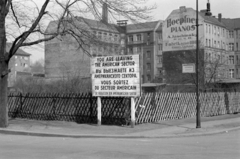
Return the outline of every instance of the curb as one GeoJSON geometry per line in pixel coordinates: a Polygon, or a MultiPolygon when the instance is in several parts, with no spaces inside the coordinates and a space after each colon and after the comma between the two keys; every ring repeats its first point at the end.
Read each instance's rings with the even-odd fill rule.
{"type": "Polygon", "coordinates": [[[168,135],[151,136],[143,135],[135,135],[137,136],[131,135],[96,135],[92,134],[88,135],[80,134],[73,134],[69,135],[65,134],[49,133],[37,132],[21,131],[15,130],[8,130],[0,129],[0,134],[15,135],[35,136],[44,137],[55,137],[74,138],[115,138],[130,139],[149,138],[149,139],[154,138],[170,138],[187,137],[202,136],[206,136],[220,134],[226,133],[234,131],[240,130],[240,127],[236,127],[234,128],[221,130],[204,133],[189,133],[185,134],[183,133],[168,135]]]}

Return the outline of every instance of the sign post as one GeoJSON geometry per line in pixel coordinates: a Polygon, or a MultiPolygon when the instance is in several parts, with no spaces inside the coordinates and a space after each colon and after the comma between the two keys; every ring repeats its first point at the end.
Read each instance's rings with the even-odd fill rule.
{"type": "Polygon", "coordinates": [[[134,128],[135,122],[135,111],[136,113],[135,106],[135,101],[133,97],[131,99],[131,127],[134,128]]]}
{"type": "Polygon", "coordinates": [[[101,113],[102,115],[101,110],[101,106],[102,108],[101,103],[101,97],[97,97],[97,123],[99,127],[101,124],[101,113]]]}
{"type": "Polygon", "coordinates": [[[98,97],[98,125],[101,125],[101,97],[131,97],[131,122],[132,128],[135,124],[135,104],[134,97],[140,96],[140,76],[139,59],[139,55],[120,55],[116,56],[95,57],[91,59],[91,67],[92,89],[92,95],[98,97]]]}

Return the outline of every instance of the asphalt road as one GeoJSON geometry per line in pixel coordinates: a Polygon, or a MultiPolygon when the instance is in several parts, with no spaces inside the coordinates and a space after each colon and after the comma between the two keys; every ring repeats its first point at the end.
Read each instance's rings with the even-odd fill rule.
{"type": "Polygon", "coordinates": [[[125,159],[196,159],[240,159],[240,130],[227,133],[208,136],[169,138],[147,139],[146,138],[140,139],[121,139],[87,138],[86,139],[82,138],[67,138],[45,137],[41,137],[10,135],[0,135],[0,159],[73,159],[125,159]]]}

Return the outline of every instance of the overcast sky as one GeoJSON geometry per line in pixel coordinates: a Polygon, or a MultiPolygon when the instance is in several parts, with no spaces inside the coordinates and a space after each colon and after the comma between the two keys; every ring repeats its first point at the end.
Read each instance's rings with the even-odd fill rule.
{"type": "MultiPolygon", "coordinates": [[[[181,6],[187,6],[185,7],[196,9],[196,0],[149,0],[147,4],[156,4],[157,8],[157,9],[153,11],[152,16],[153,16],[153,20],[165,20],[167,17],[172,11],[173,10],[177,9],[181,6]]],[[[222,13],[222,17],[225,18],[240,18],[240,0],[210,0],[212,14],[216,16],[219,14],[217,13],[222,13]]],[[[39,46],[41,47],[35,47],[34,49],[30,48],[26,51],[30,53],[34,52],[30,60],[35,61],[41,58],[44,58],[44,51],[43,46],[39,46]]],[[[199,11],[203,9],[206,9],[207,0],[198,0],[199,6],[198,4],[199,11]]]]}
{"type": "MultiPolygon", "coordinates": [[[[154,20],[165,20],[172,10],[178,9],[181,6],[187,6],[185,7],[196,9],[196,0],[149,0],[148,4],[152,4],[156,3],[157,7],[157,8],[153,13],[154,20]]],[[[211,7],[211,11],[213,15],[217,16],[219,14],[217,13],[222,13],[222,17],[225,18],[240,18],[240,0],[210,0],[211,7]]],[[[198,5],[199,11],[203,9],[206,9],[207,0],[198,0],[198,5]]]]}

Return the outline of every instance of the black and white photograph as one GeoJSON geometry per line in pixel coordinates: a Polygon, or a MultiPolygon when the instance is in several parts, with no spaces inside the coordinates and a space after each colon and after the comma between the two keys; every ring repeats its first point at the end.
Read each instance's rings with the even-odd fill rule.
{"type": "Polygon", "coordinates": [[[0,159],[240,159],[240,154],[240,0],[234,0],[58,0],[0,0],[0,159]]]}

